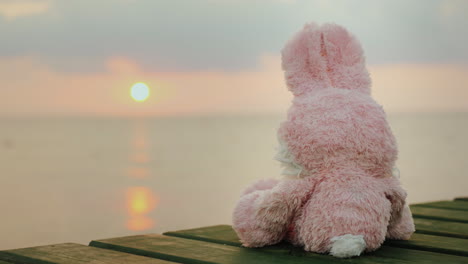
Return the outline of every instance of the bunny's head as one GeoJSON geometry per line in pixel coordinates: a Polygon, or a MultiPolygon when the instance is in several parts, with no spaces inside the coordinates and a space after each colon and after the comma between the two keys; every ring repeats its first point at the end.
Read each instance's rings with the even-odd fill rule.
{"type": "Polygon", "coordinates": [[[346,29],[334,24],[327,24],[320,26],[308,23],[282,50],[282,64],[288,89],[295,95],[286,120],[281,125],[278,132],[280,147],[277,157],[286,167],[282,174],[303,177],[312,176],[317,173],[342,169],[358,168],[370,176],[379,177],[390,175],[397,156],[397,146],[383,110],[370,96],[370,79],[365,64],[363,53],[359,43],[346,29]]]}

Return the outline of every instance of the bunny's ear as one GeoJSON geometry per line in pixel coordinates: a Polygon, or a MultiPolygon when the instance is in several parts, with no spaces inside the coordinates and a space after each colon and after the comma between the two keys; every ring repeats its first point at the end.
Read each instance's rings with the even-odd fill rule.
{"type": "Polygon", "coordinates": [[[356,90],[370,95],[370,80],[369,75],[365,67],[365,61],[361,47],[357,40],[344,28],[334,24],[326,24],[321,27],[313,23],[304,26],[303,30],[296,34],[291,41],[288,42],[282,51],[282,65],[289,90],[296,96],[323,89],[336,88],[356,90]]]}
{"type": "Polygon", "coordinates": [[[323,44],[322,43],[326,56],[328,70],[328,75],[331,81],[332,87],[344,89],[355,90],[368,94],[370,94],[371,81],[365,65],[365,60],[361,46],[357,39],[344,28],[335,24],[326,24],[321,27],[323,44]]]}
{"type": "Polygon", "coordinates": [[[286,82],[290,91],[296,96],[300,95],[313,90],[323,89],[329,86],[329,80],[326,74],[326,63],[321,54],[321,35],[319,26],[315,23],[305,24],[303,29],[294,36],[286,45],[282,51],[282,67],[285,73],[286,82]]]}

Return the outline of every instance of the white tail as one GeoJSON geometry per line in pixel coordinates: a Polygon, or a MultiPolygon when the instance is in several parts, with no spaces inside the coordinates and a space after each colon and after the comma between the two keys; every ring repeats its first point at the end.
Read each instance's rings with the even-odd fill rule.
{"type": "Polygon", "coordinates": [[[347,234],[340,236],[334,237],[331,239],[332,245],[330,252],[330,255],[341,258],[346,258],[355,256],[359,256],[366,248],[366,244],[364,240],[362,235],[355,235],[347,234]]]}

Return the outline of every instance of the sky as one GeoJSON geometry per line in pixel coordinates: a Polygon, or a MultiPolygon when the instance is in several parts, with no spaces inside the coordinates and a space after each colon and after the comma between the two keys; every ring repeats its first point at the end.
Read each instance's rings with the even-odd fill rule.
{"type": "Polygon", "coordinates": [[[410,1],[352,0],[166,0],[0,0],[0,116],[73,115],[110,115],[115,116],[279,113],[287,110],[292,97],[286,88],[281,67],[280,51],[288,39],[306,23],[313,21],[320,23],[333,22],[343,25],[359,39],[363,47],[373,83],[373,96],[389,112],[451,112],[468,111],[468,0],[414,0],[410,1]],[[145,82],[150,88],[150,96],[145,102],[135,102],[130,96],[130,87],[137,82],[145,82]]]}

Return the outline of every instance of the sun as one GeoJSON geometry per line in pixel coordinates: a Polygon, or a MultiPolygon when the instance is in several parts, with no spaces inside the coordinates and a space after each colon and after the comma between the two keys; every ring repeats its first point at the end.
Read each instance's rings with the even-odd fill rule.
{"type": "Polygon", "coordinates": [[[130,92],[133,99],[138,102],[142,102],[146,100],[149,96],[150,92],[149,88],[146,84],[142,82],[138,82],[133,85],[130,92]]]}

